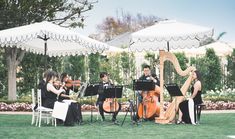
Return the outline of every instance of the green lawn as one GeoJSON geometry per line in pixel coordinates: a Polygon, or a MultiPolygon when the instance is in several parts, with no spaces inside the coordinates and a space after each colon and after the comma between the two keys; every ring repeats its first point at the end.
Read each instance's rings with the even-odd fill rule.
{"type": "MultiPolygon", "coordinates": [[[[190,125],[160,125],[153,122],[143,122],[139,125],[132,125],[130,121],[130,117],[127,118],[123,126],[112,125],[110,121],[103,122],[97,121],[90,124],[89,116],[84,116],[85,125],[77,125],[73,127],[68,127],[60,126],[54,127],[50,125],[44,125],[40,128],[31,125],[31,115],[0,115],[0,139],[12,138],[19,139],[25,139],[30,138],[34,139],[43,138],[41,139],[53,138],[60,139],[58,138],[71,139],[75,138],[80,139],[119,139],[150,139],[154,138],[159,139],[168,139],[172,138],[179,139],[215,139],[226,139],[228,135],[235,135],[235,113],[229,114],[203,114],[201,118],[201,124],[196,126],[190,125]]],[[[118,119],[121,122],[124,116],[119,116],[118,119]]]]}

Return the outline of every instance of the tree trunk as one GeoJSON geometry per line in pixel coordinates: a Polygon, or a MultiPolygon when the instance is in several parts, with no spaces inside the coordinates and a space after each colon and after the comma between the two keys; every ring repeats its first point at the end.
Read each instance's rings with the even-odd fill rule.
{"type": "Polygon", "coordinates": [[[17,68],[19,64],[23,58],[23,57],[25,53],[25,51],[23,51],[17,48],[7,48],[5,49],[6,51],[7,64],[8,74],[8,100],[13,100],[13,101],[17,99],[16,96],[16,91],[17,93],[16,86],[16,74],[17,68]]]}
{"type": "Polygon", "coordinates": [[[18,99],[16,97],[16,68],[17,70],[16,60],[12,59],[10,59],[6,62],[9,63],[8,68],[8,100],[14,100],[18,99]]]}

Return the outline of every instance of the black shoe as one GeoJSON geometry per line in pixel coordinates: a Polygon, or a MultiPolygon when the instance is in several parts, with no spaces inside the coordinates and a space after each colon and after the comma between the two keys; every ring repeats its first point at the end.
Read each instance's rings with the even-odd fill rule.
{"type": "Polygon", "coordinates": [[[185,124],[185,122],[183,121],[177,120],[176,124],[185,124]]]}
{"type": "Polygon", "coordinates": [[[119,125],[119,123],[116,119],[114,122],[113,120],[114,125],[119,125]]]}
{"type": "Polygon", "coordinates": [[[102,117],[102,121],[104,122],[105,121],[105,117],[102,117]]]}
{"type": "Polygon", "coordinates": [[[116,118],[112,118],[112,122],[115,122],[116,120],[116,118]]]}

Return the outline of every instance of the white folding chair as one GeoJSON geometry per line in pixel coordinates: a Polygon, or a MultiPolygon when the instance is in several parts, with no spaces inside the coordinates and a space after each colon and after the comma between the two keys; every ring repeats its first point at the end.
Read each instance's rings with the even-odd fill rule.
{"type": "Polygon", "coordinates": [[[31,92],[32,100],[32,105],[31,103],[32,111],[32,118],[31,125],[32,125],[37,121],[35,121],[38,115],[37,110],[34,109],[36,105],[35,98],[35,92],[33,88],[31,92]]]}
{"type": "Polygon", "coordinates": [[[35,117],[37,117],[36,123],[37,124],[35,125],[40,127],[41,125],[41,120],[45,118],[48,125],[51,119],[52,125],[54,125],[56,128],[56,119],[52,117],[52,115],[53,109],[47,108],[42,106],[41,103],[41,90],[37,90],[37,103],[38,101],[37,114],[39,114],[35,117]]]}

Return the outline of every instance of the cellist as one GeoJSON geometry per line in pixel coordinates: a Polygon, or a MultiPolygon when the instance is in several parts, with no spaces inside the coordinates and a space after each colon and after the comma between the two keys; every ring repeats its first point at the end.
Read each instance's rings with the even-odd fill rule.
{"type": "MultiPolygon", "coordinates": [[[[104,112],[111,113],[106,111],[105,111],[103,107],[104,103],[106,100],[105,96],[104,91],[105,88],[112,87],[114,86],[110,80],[109,81],[109,76],[107,72],[101,72],[100,74],[100,78],[101,80],[99,84],[98,97],[96,105],[98,105],[100,114],[102,118],[103,121],[105,121],[104,112]]],[[[121,106],[119,102],[118,104],[118,110],[114,112],[112,112],[113,114],[112,118],[112,122],[117,123],[116,117],[117,117],[119,110],[120,112],[121,106]]]]}
{"type": "Polygon", "coordinates": [[[150,66],[149,65],[145,65],[143,68],[143,75],[138,79],[141,80],[153,80],[153,81],[155,84],[155,90],[149,92],[145,91],[137,92],[138,102],[139,102],[138,109],[138,118],[153,118],[151,117],[155,115],[156,112],[157,114],[159,110],[157,105],[158,105],[159,100],[160,88],[160,82],[156,75],[157,74],[151,74],[150,66]]]}

